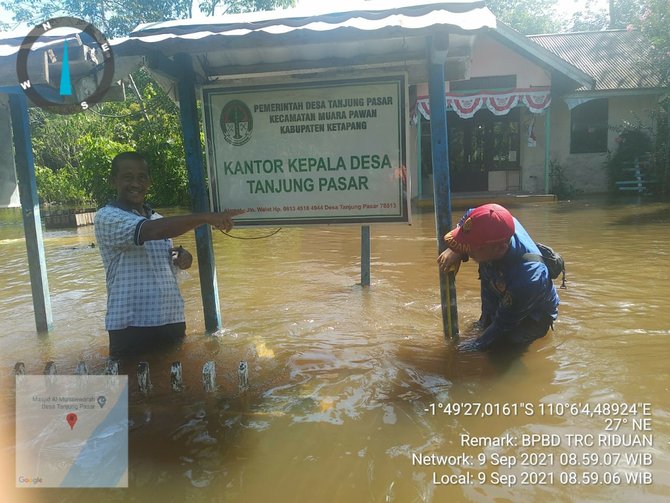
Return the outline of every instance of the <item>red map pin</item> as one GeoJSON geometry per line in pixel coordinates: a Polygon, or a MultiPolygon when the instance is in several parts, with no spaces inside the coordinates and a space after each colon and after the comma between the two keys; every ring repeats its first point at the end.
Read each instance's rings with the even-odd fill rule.
{"type": "Polygon", "coordinates": [[[66,420],[70,426],[71,430],[72,430],[77,421],[78,418],[76,414],[74,413],[70,413],[66,415],[66,420]]]}

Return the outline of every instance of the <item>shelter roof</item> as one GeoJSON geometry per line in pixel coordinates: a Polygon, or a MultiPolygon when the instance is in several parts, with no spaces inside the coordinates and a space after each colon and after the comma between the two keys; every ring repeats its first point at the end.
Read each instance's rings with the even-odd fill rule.
{"type": "Polygon", "coordinates": [[[137,27],[120,49],[126,54],[159,54],[169,58],[180,52],[193,55],[196,61],[196,71],[203,81],[219,78],[248,78],[253,75],[310,72],[318,68],[340,67],[349,69],[379,67],[389,70],[401,69],[409,72],[412,81],[425,81],[426,37],[438,33],[447,34],[449,41],[449,58],[446,71],[462,70],[469,62],[473,37],[480,30],[496,28],[495,18],[482,0],[435,2],[424,0],[363,1],[360,9],[343,12],[309,12],[293,9],[259,13],[229,15],[218,18],[195,19],[146,24],[137,27]]]}

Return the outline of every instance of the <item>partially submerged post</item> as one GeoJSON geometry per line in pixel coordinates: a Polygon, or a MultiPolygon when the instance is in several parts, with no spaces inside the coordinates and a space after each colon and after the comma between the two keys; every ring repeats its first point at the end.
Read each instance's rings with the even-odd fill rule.
{"type": "Polygon", "coordinates": [[[240,361],[238,370],[239,388],[240,393],[241,393],[247,390],[249,386],[248,377],[248,365],[246,361],[240,361]]]}
{"type": "Polygon", "coordinates": [[[361,286],[370,286],[370,225],[365,225],[361,227],[361,286]]]}
{"type": "Polygon", "coordinates": [[[138,386],[140,391],[145,394],[148,393],[152,386],[150,377],[150,373],[149,364],[146,362],[140,362],[137,369],[138,386]]]}
{"type": "Polygon", "coordinates": [[[45,380],[46,385],[48,390],[52,390],[54,387],[56,382],[57,368],[55,362],[49,361],[46,365],[44,370],[45,380]]]}
{"type": "Polygon", "coordinates": [[[46,365],[44,370],[44,374],[47,375],[56,375],[57,373],[57,369],[56,365],[54,361],[48,361],[46,365]]]}
{"type": "Polygon", "coordinates": [[[119,373],[119,362],[116,360],[110,359],[105,369],[104,374],[105,375],[118,375],[119,373]]]}
{"type": "Polygon", "coordinates": [[[203,387],[206,392],[212,392],[216,390],[216,366],[214,361],[209,361],[204,364],[202,372],[203,387]]]}
{"type": "Polygon", "coordinates": [[[88,375],[88,369],[87,365],[84,361],[80,361],[77,365],[77,366],[75,370],[75,375],[88,375]]]}
{"type": "Polygon", "coordinates": [[[173,391],[178,392],[182,391],[183,387],[182,368],[181,362],[172,362],[170,376],[171,374],[171,387],[173,391]]]}

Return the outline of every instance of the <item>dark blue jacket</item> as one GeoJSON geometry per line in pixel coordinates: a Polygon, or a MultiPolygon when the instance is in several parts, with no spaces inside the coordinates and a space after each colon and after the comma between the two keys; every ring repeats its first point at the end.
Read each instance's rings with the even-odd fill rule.
{"type": "Polygon", "coordinates": [[[511,239],[509,251],[502,259],[491,262],[483,262],[479,264],[482,298],[482,321],[487,328],[476,342],[477,349],[483,350],[504,339],[512,343],[520,343],[529,342],[518,329],[521,323],[529,318],[536,321],[552,321],[557,319],[559,299],[546,265],[541,262],[523,260],[523,255],[527,253],[540,254],[539,249],[520,223],[514,218],[515,232],[511,239]]]}

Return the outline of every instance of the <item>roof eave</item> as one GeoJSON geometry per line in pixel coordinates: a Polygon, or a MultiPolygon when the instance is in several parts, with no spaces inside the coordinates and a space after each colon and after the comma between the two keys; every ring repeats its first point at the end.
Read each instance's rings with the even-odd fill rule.
{"type": "Polygon", "coordinates": [[[625,96],[643,96],[656,95],[660,96],[666,93],[668,91],[662,87],[647,87],[645,88],[630,88],[608,89],[577,89],[565,95],[566,98],[585,97],[599,98],[625,96]]]}

